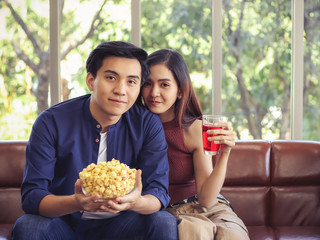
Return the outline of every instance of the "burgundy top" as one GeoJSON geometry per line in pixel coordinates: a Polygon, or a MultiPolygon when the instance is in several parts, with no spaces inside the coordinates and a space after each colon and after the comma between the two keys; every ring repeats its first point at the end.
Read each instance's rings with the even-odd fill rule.
{"type": "Polygon", "coordinates": [[[167,152],[169,164],[169,194],[171,198],[170,204],[172,204],[183,200],[196,194],[195,179],[192,154],[185,146],[184,141],[183,129],[179,128],[177,122],[174,120],[169,122],[163,123],[165,134],[166,139],[168,146],[167,152]]]}

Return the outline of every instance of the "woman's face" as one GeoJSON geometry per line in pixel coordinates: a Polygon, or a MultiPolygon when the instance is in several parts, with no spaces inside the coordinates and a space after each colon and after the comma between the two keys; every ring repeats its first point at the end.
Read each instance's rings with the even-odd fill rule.
{"type": "Polygon", "coordinates": [[[143,86],[141,91],[145,104],[151,112],[158,114],[162,122],[167,122],[173,120],[175,116],[174,108],[175,109],[174,105],[179,95],[179,90],[178,85],[172,73],[164,63],[150,66],[151,73],[149,78],[143,86]]]}

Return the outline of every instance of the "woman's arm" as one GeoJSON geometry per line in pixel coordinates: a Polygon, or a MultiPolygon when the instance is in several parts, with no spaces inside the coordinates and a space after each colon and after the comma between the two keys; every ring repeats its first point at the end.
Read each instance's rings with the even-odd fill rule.
{"type": "Polygon", "coordinates": [[[196,120],[189,128],[185,135],[185,142],[187,146],[193,153],[193,160],[195,172],[196,186],[197,188],[198,200],[201,205],[208,208],[214,204],[216,200],[217,196],[220,192],[224,182],[227,168],[228,159],[231,149],[235,144],[235,135],[232,128],[230,124],[226,123],[221,123],[221,126],[225,129],[211,130],[208,131],[209,134],[219,134],[219,136],[207,138],[211,141],[220,141],[216,143],[223,144],[222,147],[221,153],[215,157],[216,159],[215,167],[212,170],[212,157],[204,154],[202,140],[202,124],[200,120],[196,120]]]}

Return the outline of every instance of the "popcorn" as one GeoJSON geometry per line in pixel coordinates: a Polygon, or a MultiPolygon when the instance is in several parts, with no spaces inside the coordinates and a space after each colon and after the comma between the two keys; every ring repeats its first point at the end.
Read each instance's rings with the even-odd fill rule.
{"type": "Polygon", "coordinates": [[[112,161],[104,162],[99,162],[97,165],[93,163],[89,165],[80,172],[79,175],[82,180],[84,193],[87,195],[99,194],[102,199],[111,199],[116,197],[125,195],[132,191],[135,185],[136,169],[131,169],[125,164],[113,158],[112,161]]]}

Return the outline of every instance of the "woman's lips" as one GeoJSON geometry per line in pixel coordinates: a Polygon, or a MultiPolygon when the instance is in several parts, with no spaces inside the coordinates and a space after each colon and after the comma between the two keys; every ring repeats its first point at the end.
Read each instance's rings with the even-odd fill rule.
{"type": "Polygon", "coordinates": [[[150,102],[149,100],[150,105],[155,106],[159,105],[161,103],[158,101],[151,100],[150,102]]]}

